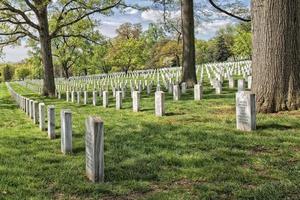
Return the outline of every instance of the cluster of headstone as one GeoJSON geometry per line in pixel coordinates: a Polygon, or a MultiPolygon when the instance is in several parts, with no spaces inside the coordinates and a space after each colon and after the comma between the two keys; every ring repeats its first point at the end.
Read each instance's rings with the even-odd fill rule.
{"type": "MultiPolygon", "coordinates": [[[[105,74],[77,77],[73,77],[67,80],[60,78],[56,79],[56,94],[59,99],[65,97],[66,101],[81,104],[88,104],[91,97],[93,106],[102,104],[105,108],[109,106],[109,96],[112,95],[115,99],[116,109],[122,109],[122,102],[125,97],[130,96],[132,100],[132,107],[134,112],[138,112],[140,108],[141,95],[144,91],[147,95],[151,95],[152,91],[155,91],[155,112],[157,116],[162,116],[165,112],[165,93],[172,95],[174,101],[180,100],[182,94],[186,93],[187,89],[187,83],[180,83],[181,72],[181,68],[163,68],[165,69],[149,70],[145,70],[133,71],[126,74],[121,72],[110,74],[105,74]]],[[[228,79],[229,88],[235,88],[235,82],[234,75],[241,75],[245,78],[238,80],[238,91],[244,91],[246,88],[246,81],[248,84],[248,89],[251,88],[252,77],[251,76],[251,62],[247,61],[242,62],[222,63],[209,64],[197,66],[198,85],[197,83],[194,87],[194,100],[201,100],[203,97],[203,82],[204,72],[206,73],[211,85],[215,90],[217,94],[221,94],[225,79],[228,79]]],[[[42,81],[38,80],[27,81],[20,84],[29,87],[33,90],[37,91],[37,88],[41,87],[42,81]]]]}
{"type": "Polygon", "coordinates": [[[32,119],[34,124],[38,124],[41,131],[42,130],[43,131],[48,130],[48,136],[51,140],[55,138],[55,107],[53,106],[48,106],[48,111],[47,120],[45,115],[46,109],[45,111],[46,107],[45,104],[21,95],[14,91],[12,87],[11,87],[9,83],[6,83],[7,87],[10,92],[11,95],[17,103],[17,104],[21,110],[22,110],[32,119]],[[48,122],[48,126],[46,128],[46,122],[48,122]]]}
{"type": "MultiPolygon", "coordinates": [[[[86,174],[89,179],[94,182],[104,182],[104,126],[103,122],[100,118],[94,117],[88,117],[86,120],[86,135],[85,139],[86,153],[86,174]]],[[[11,95],[14,99],[19,107],[21,109],[31,118],[35,124],[39,124],[40,129],[43,131],[48,130],[48,136],[51,140],[55,138],[55,130],[56,126],[55,121],[55,106],[51,105],[48,106],[48,128],[46,128],[45,121],[46,123],[45,114],[45,104],[32,100],[21,95],[14,91],[10,84],[6,83],[8,89],[11,95]]],[[[69,109],[64,109],[60,111],[61,125],[61,152],[64,154],[72,153],[72,113],[69,109]]]]}
{"type": "MultiPolygon", "coordinates": [[[[157,70],[147,71],[138,71],[126,75],[119,73],[112,75],[104,75],[73,78],[67,81],[62,79],[58,80],[57,88],[57,98],[62,99],[63,95],[66,101],[81,104],[88,104],[91,102],[93,106],[99,105],[100,96],[102,99],[102,106],[106,108],[109,104],[109,94],[115,98],[115,105],[116,109],[122,109],[122,101],[128,94],[132,100],[132,108],[134,112],[140,112],[141,93],[144,91],[147,95],[151,95],[152,91],[155,91],[155,112],[156,116],[163,116],[165,113],[165,94],[172,94],[174,102],[180,100],[182,94],[187,93],[187,84],[178,82],[181,72],[176,68],[174,69],[163,69],[158,72],[157,70]]],[[[245,81],[251,84],[251,79],[249,65],[245,64],[241,65],[228,65],[227,68],[222,67],[217,64],[205,65],[197,70],[200,74],[199,83],[194,86],[194,99],[198,101],[203,98],[203,74],[205,70],[212,86],[216,89],[216,94],[221,94],[224,80],[228,78],[228,83],[231,88],[235,87],[233,75],[237,73],[243,74],[244,79],[238,80],[238,91],[236,94],[236,115],[237,129],[245,131],[255,130],[256,126],[255,99],[255,95],[250,92],[246,91],[245,81]]],[[[85,139],[86,147],[86,175],[92,182],[104,181],[104,135],[103,122],[100,118],[94,117],[88,117],[86,120],[86,135],[85,139]]],[[[45,104],[30,99],[17,94],[8,83],[6,84],[10,92],[22,110],[23,110],[32,118],[34,123],[39,124],[40,129],[44,132],[47,128],[49,139],[55,139],[55,106],[49,105],[47,111],[47,118],[48,126],[46,129],[45,108],[45,104]]],[[[66,154],[72,152],[72,110],[64,109],[60,111],[61,131],[61,153],[66,154]]],[[[25,82],[18,82],[22,85],[36,91],[41,81],[27,81],[25,82]]]]}

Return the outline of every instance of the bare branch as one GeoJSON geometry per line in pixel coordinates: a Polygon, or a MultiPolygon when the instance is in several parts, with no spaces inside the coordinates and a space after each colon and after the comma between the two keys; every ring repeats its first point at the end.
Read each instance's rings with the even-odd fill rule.
{"type": "Polygon", "coordinates": [[[20,39],[26,37],[25,33],[24,35],[20,35],[15,38],[8,40],[9,41],[0,42],[0,46],[5,45],[5,46],[15,43],[20,39]]]}
{"type": "Polygon", "coordinates": [[[93,43],[98,44],[102,44],[96,41],[98,40],[94,40],[89,37],[89,36],[81,34],[58,34],[60,35],[56,35],[56,36],[52,38],[64,37],[62,38],[72,38],[70,37],[78,38],[82,38],[93,43]]]}
{"type": "Polygon", "coordinates": [[[118,0],[117,2],[113,4],[106,7],[92,10],[91,11],[86,13],[82,15],[77,17],[77,18],[72,21],[68,22],[64,24],[58,25],[56,28],[50,35],[51,38],[54,38],[57,33],[63,28],[70,25],[74,24],[87,17],[93,14],[98,12],[102,12],[113,8],[120,4],[122,0],[118,0]]]}
{"type": "Polygon", "coordinates": [[[0,8],[0,11],[8,11],[19,15],[24,19],[27,24],[34,28],[38,30],[40,27],[32,21],[29,18],[25,13],[24,11],[17,9],[12,6],[6,2],[2,2],[2,4],[6,7],[0,8]]]}
{"type": "Polygon", "coordinates": [[[216,5],[213,0],[209,0],[209,3],[215,8],[221,12],[226,14],[232,17],[245,22],[249,22],[252,20],[250,19],[246,19],[242,17],[238,16],[223,9],[216,5]]]}

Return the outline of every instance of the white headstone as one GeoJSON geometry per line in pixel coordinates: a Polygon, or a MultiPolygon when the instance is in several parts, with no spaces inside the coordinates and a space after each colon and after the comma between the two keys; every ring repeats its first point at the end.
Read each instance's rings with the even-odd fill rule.
{"type": "Polygon", "coordinates": [[[245,89],[245,80],[243,79],[239,79],[238,82],[238,91],[244,91],[245,89]]]}
{"type": "Polygon", "coordinates": [[[133,111],[135,112],[139,112],[140,108],[140,92],[138,91],[133,91],[133,105],[132,103],[133,107],[133,111]]]}
{"type": "Polygon", "coordinates": [[[157,91],[156,93],[155,91],[155,115],[158,116],[163,116],[165,113],[164,98],[165,100],[165,93],[161,91],[157,91]]]}
{"type": "Polygon", "coordinates": [[[181,85],[181,90],[182,94],[185,94],[186,92],[187,86],[186,82],[182,82],[181,85]]]}
{"type": "Polygon", "coordinates": [[[122,91],[116,91],[116,109],[118,110],[122,108],[122,91]]]}
{"type": "Polygon", "coordinates": [[[70,110],[61,110],[61,152],[64,154],[73,152],[72,151],[72,114],[70,110]]]}
{"type": "Polygon", "coordinates": [[[104,182],[104,125],[103,121],[99,118],[95,117],[88,117],[86,120],[86,134],[85,138],[86,154],[86,174],[89,179],[93,182],[104,182]]]}
{"type": "Polygon", "coordinates": [[[34,124],[38,124],[39,116],[39,103],[36,101],[34,101],[33,104],[33,120],[34,124]]]}
{"type": "Polygon", "coordinates": [[[48,107],[48,136],[50,139],[54,139],[55,137],[55,106],[51,105],[49,106],[48,107]]]}
{"type": "Polygon", "coordinates": [[[236,117],[237,129],[244,131],[251,131],[256,129],[256,109],[255,98],[255,94],[252,93],[247,91],[236,92],[236,117]]]}
{"type": "Polygon", "coordinates": [[[180,86],[178,85],[174,85],[173,88],[173,100],[176,101],[180,100],[180,94],[181,96],[180,92],[181,94],[180,90],[180,86]]]}
{"type": "Polygon", "coordinates": [[[108,107],[109,101],[108,94],[109,96],[108,91],[103,91],[103,107],[106,108],[108,107]]]}
{"type": "Polygon", "coordinates": [[[235,81],[233,77],[229,77],[229,88],[231,88],[231,89],[235,87],[235,81]]]}
{"type": "Polygon", "coordinates": [[[93,105],[96,106],[97,104],[97,92],[95,91],[93,91],[92,95],[93,93],[93,105]]]}
{"type": "Polygon", "coordinates": [[[84,91],[84,105],[86,105],[88,100],[88,92],[86,91],[84,91]]]}
{"type": "Polygon", "coordinates": [[[44,131],[46,127],[45,126],[45,104],[43,103],[39,103],[39,127],[41,131],[44,131]]]}
{"type": "Polygon", "coordinates": [[[194,99],[197,101],[202,99],[203,97],[203,89],[202,85],[198,84],[197,84],[195,85],[194,86],[194,99]]]}

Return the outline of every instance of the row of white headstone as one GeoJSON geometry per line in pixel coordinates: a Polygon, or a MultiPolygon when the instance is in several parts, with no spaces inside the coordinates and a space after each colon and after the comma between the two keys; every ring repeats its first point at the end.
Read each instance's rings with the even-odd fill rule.
{"type": "MultiPolygon", "coordinates": [[[[86,174],[89,179],[94,182],[104,182],[104,123],[100,118],[96,117],[88,117],[85,122],[86,128],[85,144],[86,148],[86,174]]],[[[35,124],[39,124],[40,129],[43,131],[46,129],[45,124],[45,104],[32,100],[21,95],[14,91],[10,84],[6,83],[11,95],[17,103],[20,109],[21,109],[31,118],[35,124]]],[[[61,152],[64,154],[72,153],[72,112],[68,109],[63,109],[60,114],[61,120],[61,152]]],[[[51,104],[48,108],[48,135],[50,139],[55,139],[55,107],[51,104]]]]}
{"type": "MultiPolygon", "coordinates": [[[[85,140],[86,152],[86,174],[89,179],[94,182],[104,182],[104,123],[99,117],[88,117],[85,122],[86,130],[85,140]]],[[[255,106],[255,95],[245,91],[241,91],[236,94],[236,104],[237,126],[238,130],[250,131],[256,129],[255,106]]],[[[9,90],[21,109],[23,109],[29,116],[33,116],[34,122],[37,123],[37,116],[39,115],[40,128],[44,131],[44,125],[45,119],[43,113],[44,103],[39,104],[35,101],[29,99],[18,94],[12,89],[8,83],[7,84],[9,90]],[[35,113],[37,105],[39,105],[39,114],[35,113]]],[[[72,152],[72,112],[69,110],[61,110],[60,117],[61,115],[61,153],[66,154],[72,152]]],[[[48,134],[51,139],[55,138],[55,106],[48,106],[48,134]]],[[[156,109],[156,114],[161,117],[164,113],[164,105],[163,101],[164,97],[164,92],[160,91],[157,91],[155,97],[156,106],[161,109],[156,109]]],[[[138,91],[133,91],[133,97],[138,100],[139,93],[138,91]]],[[[133,107],[137,112],[139,108],[138,101],[137,104],[133,103],[133,107]]],[[[200,93],[202,85],[195,85],[195,91],[197,87],[200,93]]],[[[116,95],[121,101],[121,93],[119,90],[116,95]]],[[[175,87],[173,91],[176,91],[175,87]]]]}
{"type": "MultiPolygon", "coordinates": [[[[245,100],[242,104],[237,101],[236,103],[237,117],[237,128],[241,130],[255,130],[255,113],[255,94],[251,99],[245,108],[245,100]],[[240,108],[245,110],[247,109],[252,111],[240,111],[240,108]],[[249,117],[245,117],[245,113],[249,115],[249,117]],[[243,126],[240,124],[244,124],[243,126]]],[[[151,93],[152,83],[145,85],[140,81],[134,84],[130,88],[131,92],[132,104],[132,108],[134,112],[140,112],[140,99],[143,88],[147,88],[147,92],[148,96],[151,93]],[[138,91],[134,91],[134,89],[138,89],[138,91]]],[[[165,93],[161,91],[161,86],[157,84],[155,95],[155,116],[163,116],[165,113],[165,93]]],[[[178,101],[180,98],[181,94],[186,92],[186,84],[182,82],[181,86],[178,85],[168,84],[167,89],[169,94],[173,94],[173,100],[178,101]]],[[[124,85],[124,87],[116,89],[117,88],[112,87],[112,94],[116,101],[116,109],[122,109],[122,100],[126,95],[126,89],[124,85]]],[[[93,105],[96,106],[97,104],[97,97],[103,97],[103,107],[108,107],[109,103],[109,92],[104,90],[103,92],[101,88],[99,91],[92,91],[93,101],[93,105]]],[[[75,96],[77,96],[77,103],[81,103],[82,91],[71,91],[73,92],[66,91],[66,101],[75,102],[75,96]]],[[[194,85],[194,100],[201,100],[203,97],[203,88],[201,84],[194,85]]],[[[223,80],[215,79],[211,83],[215,89],[217,95],[222,93],[222,86],[223,80]]],[[[238,79],[238,91],[241,94],[249,94],[249,92],[244,93],[246,86],[246,81],[243,79],[238,79]]],[[[83,103],[86,104],[88,103],[88,91],[83,91],[83,103]]],[[[228,81],[229,83],[229,88],[235,87],[235,81],[231,76],[228,81]]],[[[248,76],[247,80],[248,88],[251,88],[252,81],[252,77],[248,76]]],[[[59,99],[61,98],[61,92],[56,92],[59,99]]]]}
{"type": "MultiPolygon", "coordinates": [[[[179,79],[181,75],[181,68],[177,67],[178,68],[169,68],[153,70],[146,70],[129,72],[128,74],[122,73],[105,74],[95,75],[80,77],[73,77],[68,80],[65,80],[61,78],[56,78],[56,90],[62,92],[68,91],[89,90],[97,90],[101,88],[108,90],[108,87],[114,88],[123,87],[128,88],[128,81],[130,81],[130,88],[133,83],[136,87],[138,81],[140,85],[148,85],[148,81],[168,88],[169,84],[173,84],[174,85],[179,84],[179,79]]],[[[197,74],[200,70],[199,84],[202,84],[203,80],[203,71],[205,71],[211,83],[216,79],[222,82],[224,78],[228,79],[232,78],[234,74],[239,75],[243,75],[244,79],[248,82],[248,76],[251,76],[251,62],[247,61],[245,62],[223,63],[218,63],[208,64],[201,66],[197,66],[197,74]]],[[[43,80],[32,80],[30,81],[26,81],[27,86],[32,90],[41,92],[42,84],[43,80]]]]}
{"type": "MultiPolygon", "coordinates": [[[[65,96],[67,102],[75,103],[75,101],[79,104],[82,102],[81,98],[83,93],[83,103],[84,105],[88,104],[89,95],[89,91],[80,92],[82,91],[71,91],[73,92],[66,91],[65,96]],[[75,100],[76,95],[77,99],[75,100]]],[[[165,93],[159,90],[155,92],[155,112],[156,116],[163,116],[165,113],[165,93]]],[[[98,97],[102,97],[102,101],[103,107],[106,108],[109,106],[109,91],[92,91],[92,105],[97,106],[98,97]]],[[[173,100],[176,101],[180,100],[181,94],[186,92],[186,84],[182,83],[181,87],[178,85],[172,85],[172,89],[170,89],[170,93],[173,94],[173,100]]],[[[131,91],[132,104],[132,108],[134,112],[140,112],[141,91],[131,91]]],[[[113,97],[115,97],[115,104],[117,110],[122,109],[122,101],[125,97],[126,93],[126,89],[123,89],[119,91],[113,91],[113,97]]],[[[198,101],[203,98],[203,86],[197,83],[194,87],[194,99],[198,101]]],[[[59,91],[57,94],[58,99],[62,99],[62,95],[59,91]]]]}

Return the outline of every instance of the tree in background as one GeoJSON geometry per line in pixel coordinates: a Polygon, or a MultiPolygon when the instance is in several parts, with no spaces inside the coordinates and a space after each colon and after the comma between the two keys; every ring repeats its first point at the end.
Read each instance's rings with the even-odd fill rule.
{"type": "Polygon", "coordinates": [[[221,29],[217,32],[216,36],[207,41],[201,40],[196,40],[196,56],[197,64],[212,62],[222,62],[230,60],[251,59],[251,52],[252,48],[251,39],[252,36],[251,31],[251,26],[249,27],[249,23],[245,24],[246,23],[242,23],[235,25],[229,25],[221,29]]]}
{"type": "Polygon", "coordinates": [[[125,23],[121,25],[120,26],[116,31],[118,35],[117,37],[119,37],[125,39],[132,39],[130,38],[136,39],[140,38],[142,31],[142,25],[138,23],[139,24],[125,23]]]}
{"type": "Polygon", "coordinates": [[[157,24],[153,23],[150,23],[147,30],[141,34],[141,36],[150,47],[152,47],[157,43],[163,40],[167,37],[166,34],[166,33],[162,27],[157,24]]]}
{"type": "Polygon", "coordinates": [[[31,70],[27,67],[18,67],[17,69],[16,67],[15,74],[16,78],[19,80],[23,80],[31,75],[31,70]]]}
{"type": "Polygon", "coordinates": [[[159,68],[173,66],[180,66],[182,55],[182,45],[180,44],[175,40],[170,40],[166,39],[157,43],[156,44],[152,49],[151,57],[149,65],[153,68],[159,68]]]}
{"type": "Polygon", "coordinates": [[[251,59],[252,57],[252,36],[251,32],[241,31],[235,36],[234,41],[234,43],[232,47],[231,48],[232,53],[237,57],[237,56],[241,58],[247,59],[251,59]]]}
{"type": "Polygon", "coordinates": [[[145,57],[143,52],[144,50],[145,44],[144,40],[131,38],[129,39],[118,38],[113,41],[112,40],[112,44],[109,48],[106,57],[107,62],[111,65],[117,67],[117,69],[120,69],[127,74],[128,70],[134,70],[138,67],[140,67],[144,65],[145,61],[145,57]]]}
{"type": "Polygon", "coordinates": [[[68,79],[70,75],[70,71],[72,67],[77,67],[76,72],[82,67],[80,65],[86,63],[86,60],[89,60],[90,55],[85,55],[86,53],[90,54],[93,45],[101,45],[100,43],[103,39],[102,35],[95,29],[96,23],[93,21],[88,19],[84,19],[79,22],[71,26],[70,29],[64,30],[63,34],[64,36],[53,39],[52,47],[54,59],[55,64],[59,66],[59,71],[63,70],[63,76],[68,79]],[[75,34],[80,32],[80,37],[76,37],[75,34]],[[72,38],[68,36],[73,35],[72,38]]]}
{"type": "Polygon", "coordinates": [[[216,38],[216,45],[217,49],[216,56],[216,61],[219,62],[223,62],[228,60],[232,55],[231,51],[229,46],[227,46],[225,39],[223,35],[221,35],[216,38]]]}
{"type": "Polygon", "coordinates": [[[31,75],[33,79],[43,79],[44,69],[42,65],[42,60],[40,52],[40,48],[38,42],[34,40],[29,39],[27,42],[27,47],[31,48],[30,49],[28,52],[29,58],[25,59],[25,61],[24,61],[26,66],[31,69],[31,75]]]}
{"type": "Polygon", "coordinates": [[[144,66],[147,57],[145,53],[145,40],[141,38],[142,28],[140,24],[124,23],[115,31],[119,34],[111,41],[106,57],[106,61],[111,65],[120,69],[126,73],[130,70],[133,70],[140,66],[144,66]]]}
{"type": "Polygon", "coordinates": [[[14,70],[13,66],[9,65],[6,65],[2,67],[1,71],[2,81],[4,82],[12,80],[12,79],[14,75],[14,70]]]}
{"type": "Polygon", "coordinates": [[[112,67],[110,63],[105,59],[106,54],[107,56],[108,48],[108,42],[106,42],[100,45],[95,45],[91,46],[91,52],[90,56],[88,60],[89,66],[93,66],[95,70],[99,70],[101,74],[102,73],[108,74],[112,69],[112,67]]]}
{"type": "Polygon", "coordinates": [[[75,37],[81,37],[81,32],[70,35],[65,35],[63,30],[70,28],[71,25],[75,24],[88,17],[97,13],[106,14],[111,13],[111,9],[117,6],[121,3],[121,0],[91,0],[87,1],[81,0],[73,1],[75,0],[59,0],[55,1],[43,0],[38,1],[36,0],[26,0],[22,1],[16,0],[0,0],[0,11],[1,9],[0,18],[1,22],[0,26],[1,32],[0,46],[11,45],[25,38],[30,38],[36,41],[40,44],[42,61],[44,66],[44,82],[43,91],[44,95],[55,96],[54,67],[53,66],[52,50],[51,48],[53,39],[64,36],[75,37]]]}

